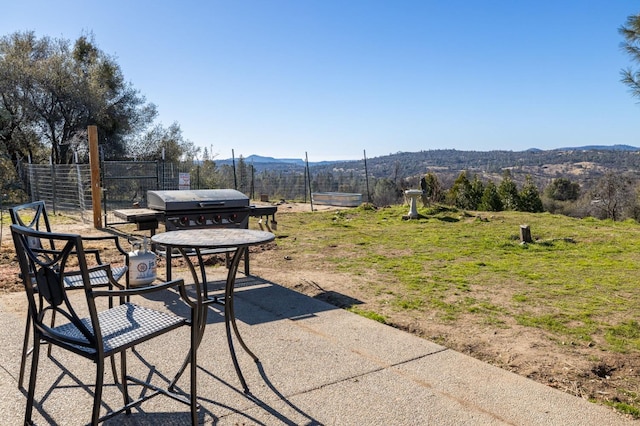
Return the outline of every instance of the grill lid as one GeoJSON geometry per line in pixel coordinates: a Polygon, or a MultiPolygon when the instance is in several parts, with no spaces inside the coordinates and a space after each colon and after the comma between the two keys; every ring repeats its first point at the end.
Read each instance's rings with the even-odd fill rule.
{"type": "Polygon", "coordinates": [[[167,212],[193,210],[232,208],[243,208],[249,206],[249,198],[244,194],[236,190],[230,189],[206,189],[204,190],[176,190],[154,191],[147,191],[147,202],[148,208],[167,212]]]}

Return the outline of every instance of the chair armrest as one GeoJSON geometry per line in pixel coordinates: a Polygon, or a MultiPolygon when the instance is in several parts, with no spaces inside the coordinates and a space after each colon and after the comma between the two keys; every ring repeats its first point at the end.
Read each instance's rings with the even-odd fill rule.
{"type": "MultiPolygon", "coordinates": [[[[101,241],[112,240],[115,247],[118,252],[125,257],[125,263],[128,267],[129,263],[129,253],[123,249],[120,243],[118,236],[112,235],[102,235],[100,236],[81,236],[83,242],[92,242],[101,241]]],[[[94,255],[98,264],[103,264],[100,258],[100,249],[94,249],[90,248],[85,250],[86,253],[89,253],[94,255]]]]}
{"type": "MultiPolygon", "coordinates": [[[[120,289],[124,289],[126,287],[115,280],[112,273],[110,264],[101,264],[93,266],[87,268],[91,279],[92,273],[102,270],[104,270],[108,281],[110,285],[120,289]]],[[[65,271],[64,278],[73,277],[82,275],[80,270],[73,270],[71,271],[65,271]]]]}
{"type": "Polygon", "coordinates": [[[113,240],[114,244],[116,248],[121,254],[125,256],[129,254],[124,250],[120,244],[119,237],[115,235],[103,235],[99,236],[81,236],[82,240],[85,241],[94,241],[109,240],[113,240]]]}
{"type": "Polygon", "coordinates": [[[196,308],[198,304],[186,296],[185,284],[183,279],[177,279],[173,280],[147,286],[137,287],[132,289],[112,290],[97,290],[92,292],[94,297],[127,297],[137,295],[141,295],[160,291],[175,287],[178,287],[183,300],[192,308],[196,308]]]}

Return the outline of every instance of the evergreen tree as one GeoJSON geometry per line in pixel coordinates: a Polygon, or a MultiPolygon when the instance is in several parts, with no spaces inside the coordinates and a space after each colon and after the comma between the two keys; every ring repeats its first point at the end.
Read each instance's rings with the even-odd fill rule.
{"type": "Polygon", "coordinates": [[[448,194],[449,202],[459,208],[464,209],[474,209],[473,202],[473,193],[472,186],[467,177],[466,171],[462,171],[456,179],[448,194]]]}
{"type": "Polygon", "coordinates": [[[432,203],[438,203],[444,201],[444,195],[442,187],[437,177],[433,172],[428,172],[421,180],[421,189],[423,190],[422,201],[425,206],[432,203]]]}
{"type": "Polygon", "coordinates": [[[580,194],[580,184],[573,182],[566,178],[562,177],[553,180],[547,187],[545,190],[545,194],[550,198],[554,200],[561,201],[573,201],[577,200],[580,194]]]}
{"type": "Polygon", "coordinates": [[[498,192],[498,189],[494,182],[489,181],[485,186],[480,205],[479,209],[485,211],[503,211],[503,205],[502,200],[498,192]]]}
{"type": "MultiPolygon", "coordinates": [[[[620,33],[624,38],[624,42],[622,44],[623,49],[628,53],[632,60],[636,63],[640,62],[640,14],[628,16],[626,24],[618,29],[620,33]]],[[[622,71],[622,82],[629,87],[633,96],[640,97],[640,70],[629,68],[622,71]]]]}
{"type": "Polygon", "coordinates": [[[470,204],[470,209],[477,210],[481,204],[485,186],[483,182],[479,179],[478,175],[475,175],[474,179],[471,183],[470,204]]]}
{"type": "Polygon", "coordinates": [[[247,193],[249,189],[249,170],[245,160],[242,155],[238,158],[237,169],[237,174],[238,186],[237,190],[244,193],[247,193]]]}
{"type": "Polygon", "coordinates": [[[503,175],[503,179],[498,188],[498,192],[501,198],[503,206],[505,210],[519,210],[519,196],[518,189],[516,184],[511,177],[510,171],[506,169],[503,175]]]}
{"type": "Polygon", "coordinates": [[[537,213],[544,211],[542,201],[540,197],[539,191],[532,178],[528,175],[522,189],[519,194],[519,208],[518,210],[526,212],[537,213]]]}

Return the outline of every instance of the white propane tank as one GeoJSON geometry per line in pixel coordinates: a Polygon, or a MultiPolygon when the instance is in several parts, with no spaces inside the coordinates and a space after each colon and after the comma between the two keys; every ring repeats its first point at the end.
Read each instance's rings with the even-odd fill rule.
{"type": "Polygon", "coordinates": [[[134,250],[129,253],[129,286],[139,286],[151,284],[157,278],[157,271],[156,254],[148,250],[147,249],[147,238],[144,236],[142,250],[140,250],[140,243],[138,242],[132,244],[134,250]]]}

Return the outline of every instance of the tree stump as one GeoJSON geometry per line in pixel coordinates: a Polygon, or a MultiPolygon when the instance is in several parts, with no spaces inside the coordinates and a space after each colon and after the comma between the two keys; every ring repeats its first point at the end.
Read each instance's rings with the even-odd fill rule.
{"type": "Polygon", "coordinates": [[[520,225],[520,238],[522,243],[532,243],[531,233],[530,226],[528,225],[520,225]]]}

